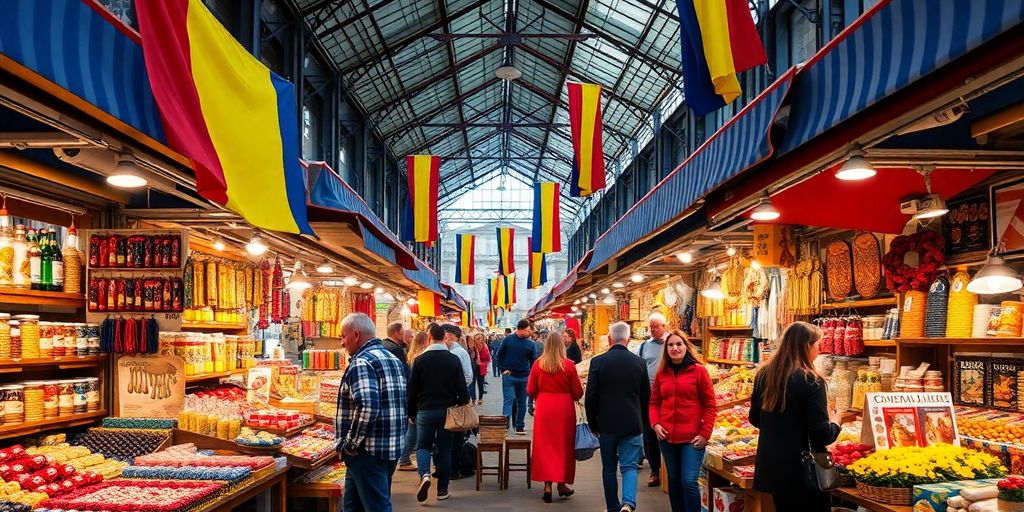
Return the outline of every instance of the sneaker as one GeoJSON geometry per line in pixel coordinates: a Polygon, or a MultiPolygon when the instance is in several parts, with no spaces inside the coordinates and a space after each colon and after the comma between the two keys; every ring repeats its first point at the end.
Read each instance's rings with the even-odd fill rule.
{"type": "Polygon", "coordinates": [[[627,503],[628,504],[623,504],[620,510],[620,512],[634,512],[635,510],[635,506],[631,505],[627,503]]]}
{"type": "Polygon", "coordinates": [[[416,471],[417,469],[416,465],[415,465],[410,462],[406,463],[399,464],[398,471],[416,471]]]}
{"type": "Polygon", "coordinates": [[[437,500],[440,501],[446,500],[451,497],[450,496],[450,492],[446,491],[442,492],[439,492],[437,496],[437,500]]]}
{"type": "Polygon", "coordinates": [[[525,436],[526,434],[526,430],[524,429],[516,429],[515,434],[521,436],[525,436]]]}
{"type": "Polygon", "coordinates": [[[417,502],[422,502],[426,501],[431,483],[431,480],[429,476],[423,476],[416,495],[417,502]]]}

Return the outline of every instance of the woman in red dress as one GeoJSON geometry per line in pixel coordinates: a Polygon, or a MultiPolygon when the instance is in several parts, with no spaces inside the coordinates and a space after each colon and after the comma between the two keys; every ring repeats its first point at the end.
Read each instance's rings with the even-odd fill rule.
{"type": "Polygon", "coordinates": [[[532,366],[527,385],[527,392],[535,401],[532,471],[531,480],[544,483],[543,501],[552,502],[552,482],[558,483],[559,497],[569,497],[575,492],[567,486],[575,481],[575,443],[576,417],[575,402],[583,397],[583,389],[574,363],[566,357],[566,350],[560,334],[550,333],[545,340],[543,354],[532,366]]]}

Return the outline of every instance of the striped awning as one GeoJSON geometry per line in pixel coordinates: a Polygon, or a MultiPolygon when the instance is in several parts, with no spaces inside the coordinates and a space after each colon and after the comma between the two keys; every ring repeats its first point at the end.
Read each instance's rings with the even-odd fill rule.
{"type": "Polygon", "coordinates": [[[429,290],[437,294],[446,299],[448,298],[448,293],[444,288],[438,276],[433,270],[428,267],[421,261],[417,259],[415,263],[417,267],[416,270],[403,269],[403,274],[409,279],[425,290],[429,290]]]}
{"type": "Polygon", "coordinates": [[[773,121],[790,89],[795,68],[788,71],[737,114],[637,203],[595,242],[592,258],[585,271],[590,272],[602,266],[637,242],[661,230],[693,206],[696,201],[727,180],[770,157],[775,152],[769,136],[773,121]]]}
{"type": "Polygon", "coordinates": [[[980,1],[891,0],[880,2],[859,18],[820,51],[799,71],[794,90],[788,131],[779,149],[779,155],[791,151],[896,91],[924,77],[1009,29],[1024,22],[1024,0],[998,0],[980,1]]]}
{"type": "Polygon", "coordinates": [[[448,284],[444,284],[442,285],[446,292],[446,299],[462,311],[465,311],[467,308],[467,303],[465,299],[454,289],[454,287],[448,284]]]}
{"type": "Polygon", "coordinates": [[[529,311],[528,316],[532,316],[544,310],[558,298],[571,290],[579,278],[579,275],[583,270],[592,257],[594,251],[588,251],[573,267],[562,280],[553,286],[549,293],[540,299],[529,311]]]}

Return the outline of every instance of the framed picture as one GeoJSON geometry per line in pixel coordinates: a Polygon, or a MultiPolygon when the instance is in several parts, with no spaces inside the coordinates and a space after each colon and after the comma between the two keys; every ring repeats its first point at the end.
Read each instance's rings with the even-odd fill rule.
{"type": "Polygon", "coordinates": [[[991,228],[990,199],[987,194],[983,193],[947,202],[949,212],[943,219],[943,235],[946,242],[946,252],[947,260],[954,263],[964,261],[982,259],[991,246],[991,228]]]}
{"type": "Polygon", "coordinates": [[[992,224],[992,239],[998,255],[1012,255],[1024,253],[1024,179],[1012,181],[991,186],[992,224]]]}

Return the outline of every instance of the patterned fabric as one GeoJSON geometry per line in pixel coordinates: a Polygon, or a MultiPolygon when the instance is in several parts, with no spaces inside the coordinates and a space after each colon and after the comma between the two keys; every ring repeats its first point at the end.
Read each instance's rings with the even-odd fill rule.
{"type": "Polygon", "coordinates": [[[379,340],[368,341],[351,359],[348,367],[342,378],[338,396],[338,412],[335,422],[337,450],[355,452],[362,450],[383,460],[394,461],[400,458],[404,443],[407,425],[406,407],[407,395],[406,380],[402,363],[384,348],[379,340]]]}

